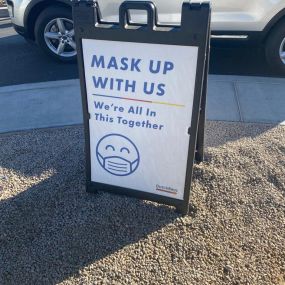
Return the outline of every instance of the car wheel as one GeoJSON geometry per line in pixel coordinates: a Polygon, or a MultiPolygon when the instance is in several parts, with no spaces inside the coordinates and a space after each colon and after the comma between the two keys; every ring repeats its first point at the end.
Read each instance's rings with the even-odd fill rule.
{"type": "Polygon", "coordinates": [[[274,70],[282,73],[285,74],[285,20],[282,20],[281,22],[277,24],[270,33],[267,39],[265,48],[266,50],[266,54],[267,60],[269,64],[274,70]]]}
{"type": "Polygon", "coordinates": [[[39,46],[49,55],[58,60],[65,62],[74,62],[76,59],[76,46],[74,36],[74,30],[72,18],[72,13],[69,9],[62,7],[49,7],[42,12],[39,16],[36,22],[35,28],[35,32],[36,40],[39,46]]]}

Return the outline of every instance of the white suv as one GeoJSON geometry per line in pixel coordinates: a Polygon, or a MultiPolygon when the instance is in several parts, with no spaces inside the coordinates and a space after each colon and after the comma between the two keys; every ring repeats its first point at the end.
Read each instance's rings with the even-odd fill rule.
{"type": "MultiPolygon", "coordinates": [[[[247,42],[265,46],[268,63],[276,69],[285,73],[285,0],[210,0],[213,9],[212,20],[212,38],[215,39],[247,42]]],[[[72,5],[70,0],[6,0],[12,21],[17,32],[29,39],[37,42],[42,49],[52,56],[63,61],[70,61],[75,59],[76,53],[72,17],[72,5]]],[[[157,5],[159,22],[169,24],[179,24],[180,20],[182,4],[183,0],[152,0],[157,5]]],[[[103,16],[103,20],[114,22],[118,21],[118,11],[119,5],[124,1],[118,0],[98,0],[99,5],[103,16]]],[[[135,12],[134,21],[141,22],[145,20],[143,12],[135,12]]]]}

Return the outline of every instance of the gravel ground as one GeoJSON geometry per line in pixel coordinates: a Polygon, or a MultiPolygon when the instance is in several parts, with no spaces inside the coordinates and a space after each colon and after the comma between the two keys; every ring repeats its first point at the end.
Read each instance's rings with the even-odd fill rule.
{"type": "Polygon", "coordinates": [[[267,125],[209,122],[207,126],[207,153],[205,162],[195,166],[190,216],[182,217],[175,213],[171,207],[105,193],[87,194],[84,189],[84,173],[83,132],[82,127],[73,127],[0,135],[0,284],[192,284],[254,284],[258,285],[271,284],[285,285],[285,128],[267,125]]]}

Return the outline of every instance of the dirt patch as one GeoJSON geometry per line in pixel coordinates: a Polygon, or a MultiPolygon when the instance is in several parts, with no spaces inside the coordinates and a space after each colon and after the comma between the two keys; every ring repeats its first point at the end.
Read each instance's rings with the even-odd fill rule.
{"type": "Polygon", "coordinates": [[[0,284],[220,284],[254,284],[258,285],[285,284],[285,128],[266,125],[211,122],[207,124],[207,153],[205,162],[195,166],[193,187],[191,195],[191,214],[186,217],[179,216],[169,207],[149,202],[103,193],[92,195],[84,192],[84,144],[82,127],[76,127],[34,131],[17,134],[1,135],[0,140],[0,216],[0,284]]]}

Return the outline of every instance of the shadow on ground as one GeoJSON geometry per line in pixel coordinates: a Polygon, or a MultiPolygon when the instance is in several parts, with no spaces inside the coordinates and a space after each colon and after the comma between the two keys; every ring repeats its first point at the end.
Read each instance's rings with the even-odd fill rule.
{"type": "MultiPolygon", "coordinates": [[[[92,264],[105,275],[110,275],[112,257],[119,255],[121,249],[137,244],[132,256],[139,254],[137,258],[130,257],[131,266],[136,267],[135,261],[142,260],[148,243],[170,259],[170,276],[173,272],[171,254],[180,258],[181,251],[189,253],[190,263],[176,265],[180,272],[184,269],[195,271],[196,262],[208,260],[210,256],[215,262],[207,264],[207,273],[223,269],[225,260],[234,256],[232,246],[232,229],[238,229],[235,238],[244,245],[245,232],[249,232],[255,220],[249,220],[248,228],[244,227],[244,216],[254,202],[258,206],[255,218],[264,212],[270,206],[262,206],[261,201],[282,209],[280,201],[269,198],[252,189],[254,184],[259,190],[259,180],[255,180],[257,161],[262,161],[257,147],[253,149],[251,140],[242,142],[242,138],[257,137],[271,129],[273,125],[237,124],[232,126],[228,123],[208,122],[207,127],[207,146],[217,146],[239,139],[239,147],[235,146],[233,156],[241,159],[241,165],[238,159],[234,159],[236,169],[227,172],[227,164],[230,159],[226,151],[222,151],[226,160],[219,160],[218,154],[214,155],[219,167],[223,170],[219,175],[207,161],[211,160],[210,154],[206,155],[207,172],[199,166],[195,167],[194,184],[201,184],[192,194],[192,200],[196,202],[199,210],[194,218],[188,216],[189,224],[195,223],[201,226],[170,227],[180,217],[170,207],[105,193],[99,193],[95,195],[87,194],[84,187],[85,167],[83,130],[82,126],[8,134],[0,136],[0,159],[1,163],[0,174],[0,284],[57,284],[72,277],[76,278],[83,275],[87,266],[92,264]],[[235,170],[241,171],[246,166],[251,172],[245,183],[251,187],[236,188],[235,170]],[[208,234],[214,232],[216,240],[217,255],[211,255],[213,245],[208,243],[208,234]],[[164,231],[169,233],[167,244],[172,250],[157,248],[155,241],[164,243],[164,231]],[[205,248],[205,255],[193,262],[192,255],[198,250],[202,254],[205,248]],[[233,217],[221,224],[225,213],[231,212],[233,217]],[[191,239],[184,236],[186,232],[190,235],[196,233],[191,239]],[[238,193],[245,191],[242,202],[238,193]],[[175,242],[171,239],[174,230],[176,231],[175,242]],[[252,193],[258,196],[252,202],[252,193]],[[105,263],[100,260],[110,257],[105,263]],[[233,205],[235,194],[238,198],[233,205]],[[197,199],[197,195],[201,195],[201,200],[197,199]],[[138,250],[144,244],[142,251],[138,250]],[[259,199],[259,194],[264,200],[259,199]]],[[[282,189],[280,169],[276,168],[268,178],[278,188],[282,189]]],[[[253,252],[246,253],[242,246],[238,244],[237,252],[250,256],[239,260],[237,267],[252,260],[253,252]]],[[[265,229],[261,221],[255,222],[256,237],[264,236],[265,229]],[[262,234],[257,230],[263,230],[262,234]]],[[[258,243],[263,254],[265,245],[271,250],[268,240],[263,244],[258,243]]],[[[142,268],[148,268],[147,261],[153,259],[152,251],[142,268]]],[[[263,193],[268,193],[267,189],[262,186],[263,193]]],[[[283,153],[285,148],[279,148],[278,152],[283,153]]],[[[276,229],[280,231],[280,226],[277,222],[276,229]]],[[[278,140],[278,134],[275,134],[274,140],[278,140]]],[[[274,221],[280,221],[277,216],[274,221]]],[[[262,260],[267,260],[263,255],[262,260]]]]}
{"type": "Polygon", "coordinates": [[[266,58],[264,47],[262,45],[258,46],[250,45],[246,46],[246,45],[216,44],[211,47],[210,62],[210,74],[227,75],[256,76],[269,77],[284,77],[285,75],[281,71],[277,71],[273,68],[267,63],[266,58]]]}
{"type": "Polygon", "coordinates": [[[63,80],[68,79],[78,78],[78,72],[76,63],[65,64],[56,61],[46,55],[41,50],[36,44],[28,43],[23,37],[18,35],[11,26],[11,22],[7,20],[0,22],[0,55],[0,65],[3,70],[0,77],[0,86],[37,82],[63,80]]]}
{"type": "Polygon", "coordinates": [[[1,137],[0,144],[2,150],[1,166],[12,172],[6,174],[8,181],[4,182],[4,189],[8,187],[13,193],[14,197],[9,193],[9,198],[0,201],[0,211],[1,215],[0,228],[0,284],[56,284],[74,275],[78,274],[80,270],[89,264],[108,256],[126,246],[135,243],[172,222],[179,216],[171,208],[164,206],[159,206],[134,199],[102,193],[94,195],[86,193],[84,187],[85,171],[84,167],[83,134],[82,127],[45,131],[36,131],[22,134],[10,139],[5,135],[1,137]],[[51,171],[47,175],[43,174],[47,171],[51,171]]]}

